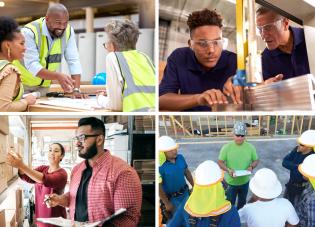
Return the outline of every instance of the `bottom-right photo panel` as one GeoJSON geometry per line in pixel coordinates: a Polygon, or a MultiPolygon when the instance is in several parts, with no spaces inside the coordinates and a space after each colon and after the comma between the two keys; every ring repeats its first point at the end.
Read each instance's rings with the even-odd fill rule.
{"type": "Polygon", "coordinates": [[[179,116],[169,115],[161,115],[159,119],[159,136],[156,142],[159,154],[159,220],[161,226],[224,226],[228,227],[251,226],[299,226],[303,227],[314,226],[315,208],[315,115],[306,116],[292,115],[216,115],[183,115],[179,116]]]}

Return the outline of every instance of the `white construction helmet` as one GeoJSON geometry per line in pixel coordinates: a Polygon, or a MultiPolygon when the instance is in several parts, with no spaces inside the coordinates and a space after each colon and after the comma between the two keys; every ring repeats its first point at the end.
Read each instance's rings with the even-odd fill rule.
{"type": "Polygon", "coordinates": [[[315,130],[308,130],[304,132],[303,132],[301,136],[298,139],[298,143],[299,143],[308,147],[315,147],[315,130]]]}
{"type": "Polygon", "coordinates": [[[257,196],[264,199],[272,199],[277,197],[281,194],[282,190],[282,187],[280,182],[278,179],[276,174],[270,169],[266,168],[262,168],[255,173],[254,177],[250,180],[249,187],[252,192],[257,196]]]}
{"type": "Polygon", "coordinates": [[[203,162],[196,168],[195,173],[195,183],[199,185],[208,185],[217,183],[222,181],[224,176],[224,172],[220,169],[219,165],[215,162],[210,160],[208,160],[203,162]]]}
{"type": "Polygon", "coordinates": [[[158,148],[159,152],[165,152],[176,149],[178,148],[178,144],[176,143],[175,142],[171,137],[167,136],[163,136],[158,139],[158,148]]]}
{"type": "Polygon", "coordinates": [[[246,124],[242,122],[238,121],[236,122],[235,122],[234,126],[233,131],[235,135],[241,135],[245,136],[247,132],[246,128],[246,124]]]}
{"type": "Polygon", "coordinates": [[[315,154],[313,154],[308,156],[307,156],[302,163],[303,164],[300,164],[298,168],[302,175],[303,175],[307,177],[315,178],[315,154]]]}

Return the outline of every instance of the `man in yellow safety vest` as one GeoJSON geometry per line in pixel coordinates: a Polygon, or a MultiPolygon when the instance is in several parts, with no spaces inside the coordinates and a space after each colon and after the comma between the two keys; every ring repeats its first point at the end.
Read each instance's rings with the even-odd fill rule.
{"type": "Polygon", "coordinates": [[[68,24],[69,16],[68,11],[64,5],[57,3],[59,4],[53,4],[48,8],[46,16],[31,22],[23,27],[22,31],[25,37],[25,41],[26,51],[23,59],[13,62],[18,68],[21,73],[21,79],[26,93],[35,91],[39,91],[42,95],[46,95],[53,79],[57,81],[61,86],[65,93],[72,93],[74,97],[81,97],[80,91],[81,69],[75,38],[74,29],[68,24]],[[59,68],[63,55],[67,62],[71,77],[63,73],[55,71],[59,68]]]}

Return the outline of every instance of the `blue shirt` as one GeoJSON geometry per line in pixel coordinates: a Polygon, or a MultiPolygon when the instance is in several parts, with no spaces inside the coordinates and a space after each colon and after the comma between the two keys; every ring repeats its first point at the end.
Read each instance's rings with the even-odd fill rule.
{"type": "MultiPolygon", "coordinates": [[[[237,209],[233,205],[230,210],[219,217],[218,223],[218,227],[241,227],[240,218],[237,209]]],[[[183,226],[190,227],[190,225],[189,221],[190,215],[184,210],[185,202],[183,202],[178,208],[172,219],[171,219],[169,223],[167,223],[167,227],[178,227],[183,226]]],[[[209,224],[213,224],[209,216],[204,218],[196,218],[196,227],[207,227],[212,226],[209,224]]]]}
{"type": "MultiPolygon", "coordinates": [[[[167,59],[167,63],[162,80],[159,87],[159,95],[161,96],[168,93],[193,94],[200,94],[209,89],[223,89],[224,84],[229,77],[235,75],[237,65],[236,54],[225,50],[223,50],[219,59],[215,67],[209,70],[205,70],[200,63],[199,64],[193,52],[189,47],[176,49],[167,59]]],[[[211,111],[211,108],[206,106],[200,106],[185,110],[186,111],[211,111]]]]}
{"type": "Polygon", "coordinates": [[[185,176],[185,171],[187,168],[187,164],[184,158],[181,154],[178,154],[175,160],[175,164],[169,161],[165,161],[163,165],[159,167],[159,172],[162,178],[162,185],[164,192],[168,195],[178,191],[186,185],[185,176]]]}
{"type": "MultiPolygon", "coordinates": [[[[22,28],[22,32],[25,38],[25,44],[26,50],[23,58],[26,69],[30,72],[35,76],[37,76],[38,72],[45,67],[40,64],[39,59],[39,52],[35,40],[35,35],[30,29],[26,28],[22,28]]],[[[67,46],[64,53],[62,53],[68,65],[69,70],[71,75],[81,74],[82,72],[77,46],[76,47],[75,34],[73,28],[71,27],[70,37],[67,43],[67,46]]],[[[42,29],[42,34],[47,37],[48,46],[51,48],[54,41],[49,32],[46,24],[46,20],[44,18],[42,29]]],[[[65,31],[63,35],[65,35],[65,31]]]]}
{"type": "Polygon", "coordinates": [[[292,53],[290,54],[282,52],[281,50],[277,48],[273,50],[268,50],[266,47],[262,54],[262,66],[263,76],[264,80],[269,79],[268,78],[276,76],[278,74],[283,74],[284,78],[282,79],[287,79],[291,78],[310,73],[309,65],[304,34],[304,29],[300,28],[289,27],[293,35],[293,46],[292,53]]]}
{"type": "Polygon", "coordinates": [[[282,165],[282,166],[287,169],[290,170],[290,178],[289,182],[294,183],[301,183],[306,182],[302,175],[299,171],[298,169],[298,165],[302,163],[305,158],[309,155],[313,153],[314,152],[307,153],[309,154],[304,155],[300,152],[297,152],[298,147],[295,147],[288,155],[287,154],[283,160],[282,165]]]}

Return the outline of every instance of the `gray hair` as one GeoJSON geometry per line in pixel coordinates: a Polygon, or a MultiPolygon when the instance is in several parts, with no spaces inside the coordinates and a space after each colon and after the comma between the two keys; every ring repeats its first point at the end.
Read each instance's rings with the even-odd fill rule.
{"type": "Polygon", "coordinates": [[[128,20],[116,20],[112,21],[106,25],[104,31],[108,34],[110,41],[114,43],[114,45],[118,50],[119,51],[123,51],[132,50],[136,49],[136,44],[138,40],[139,36],[140,33],[138,28],[132,21],[128,20]]]}
{"type": "Polygon", "coordinates": [[[269,13],[271,13],[275,15],[277,19],[282,19],[286,17],[284,17],[273,10],[265,7],[264,6],[260,6],[256,11],[256,14],[257,16],[269,13]]]}

